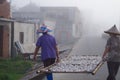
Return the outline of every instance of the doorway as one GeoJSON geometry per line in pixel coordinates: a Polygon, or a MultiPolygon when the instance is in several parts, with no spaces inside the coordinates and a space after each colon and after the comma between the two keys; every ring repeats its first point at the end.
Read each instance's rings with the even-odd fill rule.
{"type": "Polygon", "coordinates": [[[0,25],[0,57],[4,56],[3,55],[3,26],[0,25]]]}

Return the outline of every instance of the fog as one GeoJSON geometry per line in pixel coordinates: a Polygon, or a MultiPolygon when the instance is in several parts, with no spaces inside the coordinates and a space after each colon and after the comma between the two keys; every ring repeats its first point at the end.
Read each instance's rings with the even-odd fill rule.
{"type": "MultiPolygon", "coordinates": [[[[38,6],[70,6],[78,7],[80,11],[81,21],[81,25],[83,28],[83,35],[81,39],[77,42],[76,41],[76,45],[73,48],[71,52],[71,54],[81,54],[87,55],[92,54],[96,54],[101,56],[104,50],[103,48],[104,48],[106,43],[106,39],[104,39],[98,36],[97,37],[92,36],[92,37],[87,35],[101,35],[103,34],[105,30],[107,30],[113,26],[115,23],[118,29],[120,29],[120,0],[12,0],[11,5],[13,6],[17,6],[15,7],[20,8],[30,3],[34,3],[38,6]],[[84,36],[85,35],[87,36],[84,36]]],[[[93,75],[83,74],[56,74],[55,72],[54,76],[55,80],[61,80],[62,78],[66,80],[79,80],[77,79],[86,80],[103,80],[107,77],[108,73],[107,72],[107,68],[105,64],[98,72],[96,75],[92,76],[93,75]]],[[[117,76],[117,79],[119,80],[120,78],[119,76],[117,76]]],[[[118,75],[120,74],[120,71],[119,73],[118,75]]]]}
{"type": "Polygon", "coordinates": [[[82,26],[84,29],[83,31],[85,34],[94,33],[92,34],[96,33],[100,33],[104,31],[105,30],[109,29],[111,27],[115,24],[116,24],[119,30],[120,26],[120,0],[23,0],[25,1],[21,0],[11,0],[11,5],[16,6],[18,8],[22,7],[32,2],[33,3],[34,3],[38,6],[71,6],[78,7],[80,11],[82,26]]]}

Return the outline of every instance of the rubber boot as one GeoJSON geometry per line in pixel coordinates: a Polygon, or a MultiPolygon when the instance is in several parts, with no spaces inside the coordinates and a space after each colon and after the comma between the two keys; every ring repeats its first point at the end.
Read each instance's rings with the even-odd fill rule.
{"type": "Polygon", "coordinates": [[[47,80],[53,80],[53,76],[52,73],[48,73],[47,76],[47,80]]]}

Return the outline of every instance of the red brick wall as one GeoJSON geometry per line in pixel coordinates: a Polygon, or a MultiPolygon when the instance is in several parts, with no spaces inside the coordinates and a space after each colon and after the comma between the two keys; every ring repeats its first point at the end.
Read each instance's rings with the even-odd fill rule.
{"type": "Polygon", "coordinates": [[[10,3],[9,3],[5,0],[4,2],[0,4],[0,18],[1,16],[5,18],[10,18],[10,3]]]}

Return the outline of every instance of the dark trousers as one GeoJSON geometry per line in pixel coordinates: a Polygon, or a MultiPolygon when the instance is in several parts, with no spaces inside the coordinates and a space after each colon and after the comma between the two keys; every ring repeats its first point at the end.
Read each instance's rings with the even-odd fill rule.
{"type": "Polygon", "coordinates": [[[44,67],[47,67],[55,63],[55,58],[49,58],[43,61],[44,67]]]}
{"type": "MultiPolygon", "coordinates": [[[[44,67],[47,67],[55,63],[55,58],[50,58],[48,59],[47,59],[43,61],[44,67]]],[[[48,73],[46,74],[47,76],[47,80],[53,80],[53,76],[52,73],[48,73]]]]}
{"type": "Polygon", "coordinates": [[[109,74],[107,78],[107,80],[116,80],[116,78],[115,78],[118,72],[119,66],[120,66],[120,62],[107,62],[107,65],[109,74]]]}

